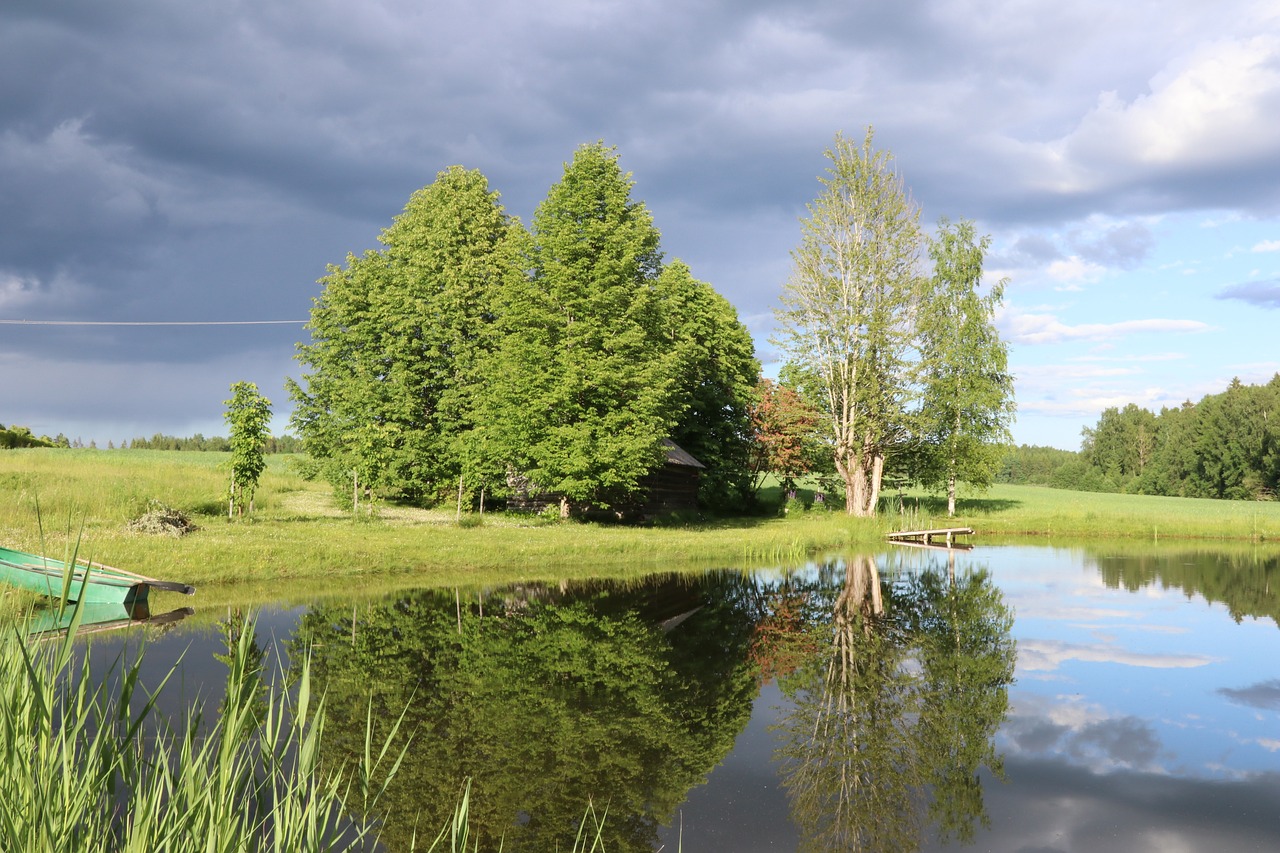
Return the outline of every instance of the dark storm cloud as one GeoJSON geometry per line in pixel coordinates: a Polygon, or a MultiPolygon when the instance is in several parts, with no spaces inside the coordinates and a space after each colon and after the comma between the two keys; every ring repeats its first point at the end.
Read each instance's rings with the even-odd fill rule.
{"type": "Polygon", "coordinates": [[[1068,726],[1056,723],[1046,718],[1027,715],[1013,717],[1007,722],[1002,730],[1019,751],[1033,753],[1046,752],[1055,748],[1063,738],[1071,732],[1068,726]]]}
{"type": "Polygon", "coordinates": [[[995,265],[1002,267],[1023,267],[1044,265],[1064,258],[1065,254],[1055,241],[1046,235],[1038,234],[1024,234],[1016,239],[1007,251],[993,255],[992,260],[995,265]]]}
{"type": "Polygon", "coordinates": [[[1216,294],[1217,299],[1227,299],[1236,300],[1260,307],[1272,309],[1280,308],[1280,279],[1271,279],[1258,281],[1245,282],[1225,287],[1216,294]]]}
{"type": "Polygon", "coordinates": [[[1004,733],[1019,752],[1029,754],[1063,752],[1082,764],[1147,769],[1154,768],[1161,753],[1161,745],[1150,725],[1138,718],[1126,717],[1091,722],[1077,729],[1053,722],[1046,718],[1030,716],[1015,717],[1006,723],[1004,733]]]}
{"type": "MultiPolygon", "coordinates": [[[[892,151],[929,224],[942,215],[979,220],[984,231],[1013,224],[1025,233],[1022,251],[1044,257],[1033,229],[1042,225],[1064,232],[1089,216],[1217,204],[1259,211],[1277,206],[1280,142],[1264,116],[1249,128],[1246,108],[1267,108],[1280,88],[1266,73],[1266,45],[1231,41],[1222,21],[1243,17],[1187,1],[1150,22],[1145,9],[1109,4],[1104,28],[1092,3],[982,9],[966,3],[716,2],[706,4],[566,1],[544,3],[304,2],[19,0],[0,9],[0,319],[286,319],[305,316],[325,265],[370,247],[412,193],[454,162],[484,171],[510,212],[527,219],[579,144],[599,139],[615,145],[664,235],[664,248],[728,296],[763,341],[805,206],[819,192],[825,149],[838,129],[857,139],[874,124],[877,144],[892,151]],[[1237,112],[1224,117],[1221,143],[1201,126],[1159,135],[1181,103],[1183,78],[1198,82],[1237,112]],[[1217,55],[1187,55],[1185,31],[1223,35],[1222,53],[1242,74],[1213,76],[1217,55]]],[[[223,364],[263,342],[237,333],[184,336],[176,350],[166,333],[76,337],[68,332],[28,340],[0,334],[0,356],[41,360],[73,341],[93,341],[92,360],[223,364]]],[[[1142,254],[1141,233],[1120,227],[1084,247],[1121,265],[1142,254]]],[[[3,379],[6,398],[23,401],[32,376],[3,379]]]]}
{"type": "Polygon", "coordinates": [[[1234,703],[1265,710],[1280,710],[1280,679],[1274,679],[1237,689],[1229,688],[1222,688],[1218,692],[1234,703]]]}

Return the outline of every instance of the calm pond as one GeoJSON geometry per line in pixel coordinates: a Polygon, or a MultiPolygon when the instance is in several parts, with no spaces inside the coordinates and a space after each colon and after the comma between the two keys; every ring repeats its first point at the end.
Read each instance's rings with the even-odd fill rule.
{"type": "MultiPolygon", "coordinates": [[[[566,850],[588,803],[603,813],[608,851],[915,850],[1075,851],[1278,850],[1280,837],[1280,552],[1187,545],[1146,549],[1130,544],[1066,548],[997,546],[949,554],[905,547],[783,570],[657,576],[640,581],[526,585],[502,589],[406,591],[382,600],[326,600],[304,607],[263,604],[256,631],[270,668],[287,667],[307,646],[330,707],[326,746],[334,760],[359,750],[371,693],[377,720],[389,720],[406,706],[414,738],[394,787],[384,841],[390,850],[406,849],[415,818],[432,837],[455,805],[463,777],[474,777],[472,819],[483,849],[566,850]]],[[[197,696],[216,709],[224,671],[221,629],[199,613],[147,642],[147,677],[155,677],[182,653],[181,675],[164,690],[170,709],[197,696]]],[[[117,633],[93,640],[96,663],[138,639],[117,633]]]]}

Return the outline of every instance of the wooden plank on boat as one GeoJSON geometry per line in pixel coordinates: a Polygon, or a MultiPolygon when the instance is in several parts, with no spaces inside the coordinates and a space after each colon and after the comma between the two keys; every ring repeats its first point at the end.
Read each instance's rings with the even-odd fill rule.
{"type": "Polygon", "coordinates": [[[973,535],[973,529],[968,527],[952,527],[950,528],[942,528],[918,530],[898,531],[887,534],[887,538],[900,544],[911,544],[950,548],[957,547],[954,537],[962,535],[973,535]],[[946,544],[945,546],[939,546],[934,543],[934,538],[943,538],[946,544]]]}

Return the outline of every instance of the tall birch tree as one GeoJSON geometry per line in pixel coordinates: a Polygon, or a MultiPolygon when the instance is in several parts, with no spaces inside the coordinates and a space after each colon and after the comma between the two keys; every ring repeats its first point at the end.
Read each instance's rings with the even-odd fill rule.
{"type": "Polygon", "coordinates": [[[928,450],[921,478],[927,485],[946,485],[949,517],[955,514],[957,477],[980,488],[990,485],[1010,439],[1009,427],[1014,414],[1013,379],[1007,368],[1007,346],[995,328],[994,315],[1008,280],[1002,279],[982,293],[983,265],[990,237],[978,237],[972,221],[953,223],[942,219],[937,237],[929,240],[929,252],[934,267],[926,298],[921,300],[918,318],[922,375],[922,433],[928,450]]]}
{"type": "Polygon", "coordinates": [[[781,332],[774,340],[789,360],[818,378],[824,421],[832,439],[835,467],[845,485],[847,513],[866,517],[875,513],[887,455],[904,438],[913,371],[909,356],[919,284],[919,262],[922,244],[918,209],[897,172],[891,154],[873,148],[873,132],[869,127],[861,146],[839,133],[826,155],[830,162],[820,196],[808,205],[800,246],[792,251],[793,269],[783,290],[782,307],[776,312],[781,332]]]}

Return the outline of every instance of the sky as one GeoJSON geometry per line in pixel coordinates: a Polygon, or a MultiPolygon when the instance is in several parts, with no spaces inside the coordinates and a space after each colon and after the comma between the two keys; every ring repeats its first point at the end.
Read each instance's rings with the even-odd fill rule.
{"type": "Polygon", "coordinates": [[[527,222],[578,146],[599,140],[614,147],[661,232],[663,250],[731,300],[754,337],[767,373],[779,366],[770,335],[801,225],[837,131],[858,139],[872,126],[876,147],[890,152],[930,231],[942,217],[973,220],[991,239],[986,275],[1009,280],[997,319],[1016,379],[1015,442],[1075,449],[1105,407],[1135,403],[1154,411],[1223,390],[1232,379],[1265,383],[1280,367],[1280,3],[1236,0],[1079,0],[1070,4],[1014,0],[816,0],[456,2],[321,0],[112,0],[8,0],[0,5],[0,322],[0,343],[0,422],[102,445],[141,435],[227,434],[222,415],[232,382],[254,381],[274,403],[276,432],[288,429],[286,378],[302,375],[293,355],[327,266],[370,248],[413,193],[454,163],[483,171],[508,212],[527,222]]]}

